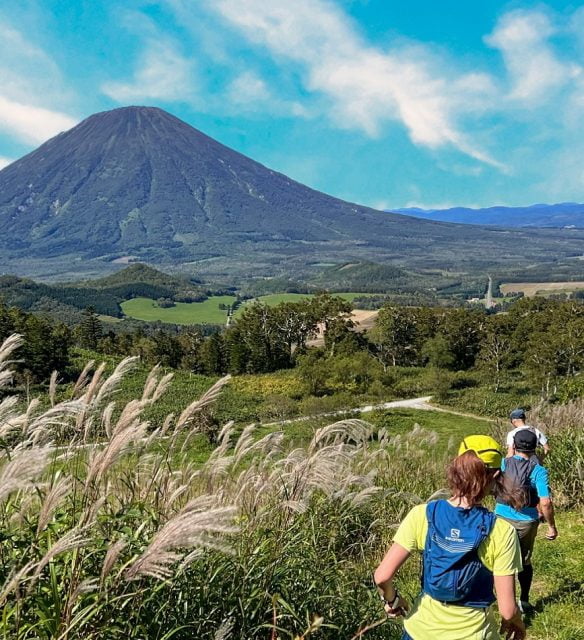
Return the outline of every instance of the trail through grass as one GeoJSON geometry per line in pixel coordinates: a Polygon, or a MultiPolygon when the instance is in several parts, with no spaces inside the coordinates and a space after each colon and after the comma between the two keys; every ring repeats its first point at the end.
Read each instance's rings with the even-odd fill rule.
{"type": "Polygon", "coordinates": [[[531,599],[535,609],[534,613],[526,618],[528,626],[528,638],[535,640],[584,640],[584,554],[583,550],[584,532],[584,517],[582,513],[569,512],[557,514],[559,536],[553,543],[544,539],[545,526],[539,529],[533,561],[534,571],[534,580],[531,599]]]}

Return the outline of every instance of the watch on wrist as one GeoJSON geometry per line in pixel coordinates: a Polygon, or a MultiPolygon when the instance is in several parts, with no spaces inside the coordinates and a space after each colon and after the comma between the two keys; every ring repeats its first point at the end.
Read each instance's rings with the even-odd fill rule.
{"type": "Polygon", "coordinates": [[[396,609],[398,605],[400,600],[400,596],[397,590],[395,590],[395,595],[393,600],[388,600],[382,595],[380,596],[384,606],[388,606],[390,609],[394,610],[396,609]]]}

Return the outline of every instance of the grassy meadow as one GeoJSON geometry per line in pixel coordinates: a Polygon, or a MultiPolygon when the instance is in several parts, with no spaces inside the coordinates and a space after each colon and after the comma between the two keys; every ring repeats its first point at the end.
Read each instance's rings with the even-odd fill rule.
{"type": "Polygon", "coordinates": [[[233,296],[213,296],[201,302],[186,303],[176,302],[173,307],[165,308],[159,307],[154,299],[140,297],[134,298],[121,303],[122,311],[126,316],[140,320],[150,322],[159,321],[167,323],[188,325],[193,324],[225,324],[227,317],[227,310],[219,308],[219,305],[231,306],[237,299],[233,296]]]}
{"type": "MultiPolygon", "coordinates": [[[[127,316],[139,320],[150,322],[160,321],[166,323],[187,325],[194,324],[225,324],[227,319],[227,309],[221,309],[220,305],[227,307],[233,304],[236,300],[236,296],[213,296],[201,302],[175,303],[173,307],[165,308],[158,306],[156,300],[143,297],[136,297],[121,303],[122,312],[127,316]]],[[[239,307],[236,312],[236,317],[242,313],[246,306],[256,301],[271,307],[286,302],[295,302],[313,298],[314,294],[281,293],[264,295],[246,302],[239,307]]],[[[374,295],[354,292],[343,292],[333,294],[350,302],[359,297],[374,295]]]]}
{"type": "MultiPolygon", "coordinates": [[[[210,640],[397,639],[401,633],[400,623],[384,618],[370,575],[390,542],[394,530],[409,508],[444,487],[444,469],[463,435],[475,431],[500,433],[503,427],[475,417],[408,409],[372,412],[364,420],[347,417],[329,425],[323,418],[280,425],[254,426],[223,421],[215,431],[208,418],[226,394],[240,395],[263,386],[266,393],[291,380],[213,379],[193,375],[190,386],[157,367],[147,374],[133,359],[88,366],[74,385],[58,386],[54,377],[46,394],[27,403],[8,394],[0,404],[2,449],[0,453],[0,560],[3,639],[92,640],[102,639],[210,640]]],[[[536,640],[576,640],[584,638],[581,541],[584,528],[581,509],[584,485],[581,423],[584,416],[584,402],[540,410],[537,420],[552,436],[551,471],[559,506],[559,538],[554,544],[539,540],[536,549],[535,613],[529,621],[530,637],[536,640]]],[[[9,392],[10,363],[16,356],[20,341],[10,338],[0,351],[0,384],[9,392]]],[[[412,561],[398,577],[399,590],[412,599],[419,588],[419,565],[412,561]]]]}

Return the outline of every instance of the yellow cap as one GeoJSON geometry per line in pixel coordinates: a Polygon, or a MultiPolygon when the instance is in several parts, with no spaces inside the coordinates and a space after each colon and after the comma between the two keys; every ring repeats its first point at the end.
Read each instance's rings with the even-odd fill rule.
{"type": "Polygon", "coordinates": [[[463,439],[458,450],[458,456],[470,450],[474,451],[477,455],[489,468],[500,469],[503,456],[498,443],[492,437],[484,435],[471,435],[463,439]]]}

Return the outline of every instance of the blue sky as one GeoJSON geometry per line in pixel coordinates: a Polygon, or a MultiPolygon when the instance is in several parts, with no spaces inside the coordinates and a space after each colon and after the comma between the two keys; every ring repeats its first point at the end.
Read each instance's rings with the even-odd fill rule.
{"type": "Polygon", "coordinates": [[[537,202],[584,201],[584,126],[584,7],[575,2],[464,2],[460,0],[165,0],[21,0],[17,3],[0,0],[0,167],[30,151],[46,139],[95,112],[132,104],[156,105],[167,110],[229,146],[312,187],[345,199],[377,207],[526,205],[537,202]]]}

